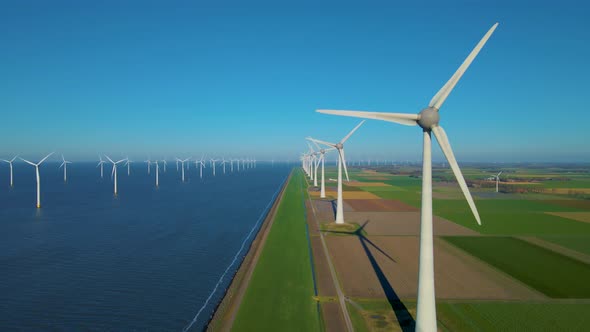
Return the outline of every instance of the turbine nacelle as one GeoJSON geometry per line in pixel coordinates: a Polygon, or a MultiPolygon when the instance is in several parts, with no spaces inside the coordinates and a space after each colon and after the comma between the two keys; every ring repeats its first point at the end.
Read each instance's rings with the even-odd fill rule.
{"type": "Polygon", "coordinates": [[[425,130],[429,131],[435,126],[439,125],[440,116],[437,108],[433,107],[429,107],[424,109],[418,114],[418,118],[417,122],[419,126],[425,130]]]}

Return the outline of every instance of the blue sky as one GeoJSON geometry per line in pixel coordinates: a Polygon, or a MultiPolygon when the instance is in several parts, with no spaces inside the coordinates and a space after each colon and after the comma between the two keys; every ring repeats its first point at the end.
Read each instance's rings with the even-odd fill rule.
{"type": "MultiPolygon", "coordinates": [[[[314,113],[317,108],[353,109],[384,112],[418,113],[447,81],[480,38],[496,21],[501,24],[441,109],[441,121],[460,161],[590,161],[589,112],[584,101],[590,90],[590,7],[582,2],[559,2],[467,1],[438,3],[382,1],[335,2],[171,1],[1,1],[0,10],[1,51],[0,56],[0,157],[19,153],[32,158],[52,150],[69,155],[71,159],[94,159],[97,153],[128,154],[136,158],[209,154],[257,157],[261,159],[294,159],[305,149],[304,136],[336,141],[357,124],[358,120],[314,113]]],[[[381,158],[418,161],[421,157],[421,130],[377,121],[368,121],[346,145],[349,158],[381,158]]],[[[435,146],[435,160],[442,157],[435,146]]]]}

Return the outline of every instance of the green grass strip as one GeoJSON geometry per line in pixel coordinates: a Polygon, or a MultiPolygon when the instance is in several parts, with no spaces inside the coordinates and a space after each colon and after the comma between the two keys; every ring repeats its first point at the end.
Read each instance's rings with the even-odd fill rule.
{"type": "Polygon", "coordinates": [[[301,194],[302,186],[302,174],[300,170],[295,170],[290,180],[276,214],[276,218],[273,224],[237,314],[232,330],[237,331],[316,331],[320,330],[320,319],[314,299],[314,290],[305,225],[304,207],[301,194]]]}

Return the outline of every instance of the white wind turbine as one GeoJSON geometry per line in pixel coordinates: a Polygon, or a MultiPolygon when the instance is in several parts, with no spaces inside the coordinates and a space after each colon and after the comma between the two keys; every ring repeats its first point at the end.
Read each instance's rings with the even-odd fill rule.
{"type": "Polygon", "coordinates": [[[14,160],[18,157],[18,155],[14,157],[10,160],[7,160],[3,159],[3,161],[9,164],[10,172],[10,187],[13,187],[13,164],[14,160]]]}
{"type": "Polygon", "coordinates": [[[155,160],[154,162],[156,166],[156,172],[155,181],[156,187],[159,187],[159,167],[158,160],[155,160]]]}
{"type": "Polygon", "coordinates": [[[191,158],[187,158],[183,160],[176,158],[178,164],[179,161],[181,164],[181,174],[182,182],[185,182],[185,177],[184,166],[185,162],[189,161],[190,159],[191,158]]]}
{"type": "Polygon", "coordinates": [[[233,162],[234,160],[230,158],[229,160],[230,162],[230,172],[233,173],[234,171],[233,162]]]}
{"type": "MultiPolygon", "coordinates": [[[[313,138],[309,137],[307,139],[313,142],[319,150],[320,156],[319,158],[321,162],[321,189],[320,194],[321,192],[320,198],[325,198],[325,174],[324,169],[325,157],[325,153],[327,152],[336,149],[332,147],[327,149],[325,149],[321,148],[318,144],[313,138]]],[[[316,166],[316,170],[317,172],[317,168],[316,166]]],[[[317,179],[317,174],[316,177],[317,179]]]]}
{"type": "Polygon", "coordinates": [[[163,165],[163,170],[165,174],[166,172],[167,162],[164,158],[162,161],[163,165]]]}
{"type": "Polygon", "coordinates": [[[59,168],[63,167],[64,171],[64,182],[67,182],[67,164],[71,164],[73,162],[67,161],[66,161],[62,153],[62,159],[63,161],[59,167],[59,168]]]}
{"type": "Polygon", "coordinates": [[[210,163],[212,166],[213,175],[214,177],[216,173],[215,171],[216,169],[215,165],[216,167],[216,162],[217,160],[212,158],[211,160],[210,158],[210,163]]]}
{"type": "Polygon", "coordinates": [[[344,149],[343,145],[351,136],[366,120],[363,120],[348,134],[338,143],[335,144],[319,140],[314,140],[318,143],[326,145],[333,148],[337,149],[338,153],[338,192],[337,203],[336,224],[344,224],[343,208],[342,185],[342,168],[343,166],[346,174],[347,182],[349,179],[346,164],[344,149]]]}
{"type": "Polygon", "coordinates": [[[203,173],[203,168],[207,167],[204,161],[204,156],[202,156],[200,160],[196,160],[195,163],[197,165],[199,165],[200,171],[200,179],[202,179],[203,173]]]}
{"type": "Polygon", "coordinates": [[[130,165],[132,162],[133,161],[129,160],[128,156],[126,159],[126,162],[125,166],[127,166],[127,173],[129,177],[130,174],[130,165]]]}
{"type": "Polygon", "coordinates": [[[53,154],[53,152],[46,156],[37,163],[36,164],[30,161],[20,158],[20,159],[29,164],[35,167],[36,173],[37,194],[37,208],[41,208],[40,197],[40,178],[39,167],[47,158],[53,154]]]}
{"type": "Polygon", "coordinates": [[[151,164],[151,160],[149,159],[143,162],[147,163],[147,171],[148,175],[150,174],[151,164]]]}
{"type": "Polygon", "coordinates": [[[420,244],[419,275],[416,327],[416,331],[436,331],[437,327],[436,312],[434,278],[433,237],[432,210],[432,171],[431,148],[431,132],[434,134],[451,168],[477,222],[481,226],[481,222],[478,212],[456,160],[445,131],[439,124],[439,110],[455,86],[497,27],[497,22],[489,30],[466,58],[459,68],[444,86],[434,96],[427,107],[417,114],[384,113],[372,112],[317,110],[322,113],[381,120],[411,126],[419,125],[423,131],[423,163],[420,244]]]}
{"type": "Polygon", "coordinates": [[[103,177],[103,166],[105,162],[99,154],[99,164],[98,162],[97,167],[101,166],[100,167],[101,180],[103,177]]]}
{"type": "Polygon", "coordinates": [[[220,165],[224,166],[223,167],[223,174],[226,174],[226,168],[225,166],[227,162],[224,158],[220,161],[220,165]]]}
{"type": "Polygon", "coordinates": [[[117,188],[117,165],[122,162],[126,161],[128,159],[123,159],[119,160],[116,162],[112,160],[112,159],[105,155],[106,158],[113,164],[112,171],[111,177],[112,176],[114,180],[114,195],[117,195],[118,191],[117,188]]]}
{"type": "Polygon", "coordinates": [[[499,180],[499,176],[501,175],[503,171],[501,171],[496,175],[492,177],[496,180],[496,193],[498,193],[499,180]]]}

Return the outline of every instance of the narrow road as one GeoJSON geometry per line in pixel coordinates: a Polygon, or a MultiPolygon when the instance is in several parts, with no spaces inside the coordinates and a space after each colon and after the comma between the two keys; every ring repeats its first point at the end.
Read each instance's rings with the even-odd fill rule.
{"type": "MultiPolygon", "coordinates": [[[[328,249],[324,236],[323,232],[319,231],[320,237],[324,253],[326,257],[332,278],[333,283],[337,293],[341,309],[348,332],[353,332],[354,330],[346,305],[346,300],[344,295],[342,291],[338,280],[337,275],[329,254],[328,249]]],[[[308,195],[309,202],[314,216],[315,221],[319,230],[320,229],[320,225],[316,215],[315,207],[314,206],[310,195],[308,195]]]]}

